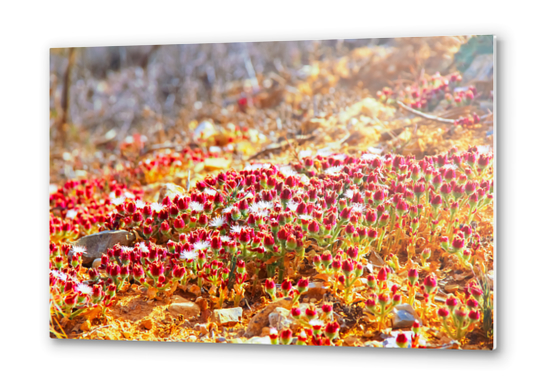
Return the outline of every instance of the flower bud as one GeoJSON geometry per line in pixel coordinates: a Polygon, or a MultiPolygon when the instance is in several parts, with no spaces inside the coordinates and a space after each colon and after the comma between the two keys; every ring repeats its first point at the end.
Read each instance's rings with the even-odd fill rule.
{"type": "Polygon", "coordinates": [[[265,290],[274,300],[275,296],[276,289],[274,281],[271,279],[267,279],[265,282],[265,290]]]}
{"type": "Polygon", "coordinates": [[[460,251],[464,248],[465,244],[465,240],[461,237],[457,236],[453,238],[452,244],[452,248],[454,252],[456,252],[460,251]]]}
{"type": "Polygon", "coordinates": [[[408,339],[406,335],[404,333],[400,332],[397,336],[396,339],[396,343],[400,348],[404,348],[408,347],[408,339]]]}
{"type": "Polygon", "coordinates": [[[413,323],[412,328],[411,327],[412,332],[416,335],[418,335],[420,331],[420,324],[416,319],[413,323]]]}
{"type": "Polygon", "coordinates": [[[381,282],[384,281],[386,281],[388,277],[388,270],[385,266],[381,268],[377,276],[377,280],[381,282]]]}
{"type": "Polygon", "coordinates": [[[437,282],[436,278],[432,275],[428,275],[424,280],[424,283],[425,291],[429,294],[436,290],[437,286],[437,282]]]}
{"type": "Polygon", "coordinates": [[[307,291],[309,284],[309,280],[307,279],[300,279],[297,283],[297,290],[300,294],[306,291],[307,291]]]}
{"type": "Polygon", "coordinates": [[[324,331],[325,336],[328,337],[329,340],[333,340],[338,337],[338,333],[340,326],[337,322],[333,322],[327,324],[324,331]]]}
{"type": "Polygon", "coordinates": [[[306,307],[305,314],[308,319],[310,320],[308,321],[315,319],[317,316],[317,312],[314,308],[308,307],[307,309],[306,307]]]}
{"type": "Polygon", "coordinates": [[[369,287],[374,289],[376,286],[377,285],[376,280],[374,275],[370,274],[367,277],[367,283],[369,287]]]}
{"type": "Polygon", "coordinates": [[[372,312],[374,312],[376,309],[376,304],[374,300],[372,299],[368,299],[365,303],[367,308],[372,312]]]}
{"type": "Polygon", "coordinates": [[[463,307],[459,307],[454,310],[454,315],[458,320],[460,325],[462,323],[468,315],[468,314],[463,307]]]}
{"type": "Polygon", "coordinates": [[[444,308],[439,308],[438,313],[439,316],[445,319],[448,317],[450,313],[448,309],[444,308]]]}
{"type": "Polygon", "coordinates": [[[289,345],[292,341],[293,332],[289,329],[285,329],[281,331],[280,336],[280,343],[284,345],[289,345]]]}
{"type": "Polygon", "coordinates": [[[479,321],[481,316],[479,311],[477,311],[471,310],[469,313],[468,318],[469,316],[469,321],[472,323],[479,321]]]}
{"type": "Polygon", "coordinates": [[[411,285],[414,286],[418,280],[419,277],[417,269],[413,268],[408,271],[408,279],[411,285]]]}

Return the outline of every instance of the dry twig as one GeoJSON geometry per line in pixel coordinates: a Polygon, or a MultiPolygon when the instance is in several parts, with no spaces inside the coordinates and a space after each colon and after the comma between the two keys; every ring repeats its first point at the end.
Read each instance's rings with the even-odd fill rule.
{"type": "Polygon", "coordinates": [[[397,104],[402,108],[416,115],[426,119],[441,122],[447,124],[454,124],[456,120],[450,119],[446,119],[424,113],[409,107],[400,101],[397,101],[397,104]]]}

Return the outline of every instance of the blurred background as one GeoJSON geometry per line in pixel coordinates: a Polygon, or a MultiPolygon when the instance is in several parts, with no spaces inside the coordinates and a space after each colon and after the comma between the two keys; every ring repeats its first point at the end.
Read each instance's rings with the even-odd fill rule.
{"type": "MultiPolygon", "coordinates": [[[[401,128],[412,125],[409,120],[397,125],[398,111],[376,100],[378,91],[385,87],[396,89],[414,83],[425,76],[437,73],[444,75],[457,71],[462,72],[464,85],[475,85],[486,99],[492,96],[493,78],[493,36],[450,36],[439,37],[212,44],[203,44],[73,48],[51,49],[50,66],[50,131],[51,181],[98,174],[105,165],[113,167],[124,161],[139,161],[149,152],[165,147],[174,149],[189,145],[202,147],[204,151],[221,151],[239,137],[231,132],[241,130],[248,144],[228,148],[240,160],[249,160],[261,150],[288,140],[319,132],[314,144],[336,141],[341,130],[347,131],[351,138],[340,143],[361,150],[377,145],[386,137],[395,138],[401,128]],[[130,158],[123,152],[123,148],[137,143],[137,157],[130,158]],[[352,106],[363,102],[360,113],[350,113],[352,106]]],[[[476,105],[483,115],[493,108],[491,103],[476,105]]],[[[483,141],[490,129],[485,127],[479,136],[483,141]]]]}

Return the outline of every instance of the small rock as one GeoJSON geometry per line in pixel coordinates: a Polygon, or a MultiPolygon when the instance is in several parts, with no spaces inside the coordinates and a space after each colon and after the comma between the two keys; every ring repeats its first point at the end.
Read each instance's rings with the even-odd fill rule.
{"type": "Polygon", "coordinates": [[[195,329],[199,331],[201,336],[207,335],[209,332],[206,326],[206,324],[196,324],[194,327],[195,329]]]}
{"type": "Polygon", "coordinates": [[[198,141],[200,140],[204,141],[217,134],[219,132],[218,131],[212,123],[208,121],[203,121],[193,130],[192,134],[194,140],[198,141]]]}
{"type": "Polygon", "coordinates": [[[268,335],[263,337],[253,337],[245,342],[247,343],[245,344],[271,344],[271,341],[268,335]]]}
{"type": "Polygon", "coordinates": [[[411,327],[416,319],[421,325],[423,323],[415,311],[410,304],[401,304],[396,306],[393,310],[392,328],[400,328],[411,327]]]}
{"type": "Polygon", "coordinates": [[[384,266],[385,264],[385,263],[380,255],[373,250],[370,254],[369,259],[370,262],[375,266],[384,266]]]}
{"type": "Polygon", "coordinates": [[[167,195],[172,201],[176,195],[186,195],[185,189],[184,188],[173,183],[167,183],[162,185],[160,189],[158,201],[160,204],[167,195]]]}
{"type": "Polygon", "coordinates": [[[349,346],[356,346],[358,343],[359,345],[359,337],[354,335],[348,335],[344,340],[344,345],[349,346]]]}
{"type": "Polygon", "coordinates": [[[153,323],[152,319],[145,319],[141,321],[141,325],[148,330],[152,329],[153,323]]]}
{"type": "Polygon", "coordinates": [[[174,314],[179,315],[177,316],[183,315],[185,319],[189,319],[195,316],[199,316],[200,312],[200,307],[196,304],[178,295],[171,296],[172,303],[168,306],[168,310],[174,314]]]}
{"type": "Polygon", "coordinates": [[[97,269],[98,269],[101,264],[101,258],[96,258],[98,259],[94,259],[94,261],[92,263],[92,268],[97,269]]]}
{"type": "Polygon", "coordinates": [[[95,259],[101,258],[102,254],[107,252],[107,249],[111,248],[117,244],[125,246],[132,246],[136,238],[135,235],[127,231],[121,230],[116,230],[114,231],[104,231],[89,235],[81,238],[74,243],[75,245],[85,247],[87,252],[82,254],[82,260],[83,266],[87,267],[91,266],[95,259]]]}
{"type": "Polygon", "coordinates": [[[85,322],[80,325],[79,329],[84,332],[86,332],[90,330],[91,324],[89,320],[86,320],[85,322]]]}
{"type": "Polygon", "coordinates": [[[236,336],[239,338],[239,337],[243,337],[245,333],[245,330],[243,329],[239,329],[237,332],[236,336]]]}
{"type": "Polygon", "coordinates": [[[217,323],[221,325],[238,323],[242,317],[243,311],[241,307],[234,307],[236,308],[218,309],[213,311],[212,320],[217,323]]]}
{"type": "Polygon", "coordinates": [[[472,81],[481,82],[493,82],[493,63],[494,61],[493,54],[485,54],[483,55],[479,55],[474,59],[469,67],[463,74],[463,82],[467,83],[472,81]]]}
{"type": "Polygon", "coordinates": [[[294,321],[290,314],[290,311],[286,309],[281,307],[276,307],[273,312],[269,314],[269,323],[271,327],[275,328],[279,331],[285,328],[289,328],[294,321]]]}
{"type": "Polygon", "coordinates": [[[460,288],[458,284],[454,284],[450,283],[452,284],[447,284],[444,288],[444,290],[448,293],[456,293],[459,288],[460,288]]]}
{"type": "Polygon", "coordinates": [[[224,158],[206,158],[204,161],[204,166],[205,170],[210,171],[220,170],[228,168],[230,164],[230,160],[228,160],[224,158]]]}
{"type": "Polygon", "coordinates": [[[269,314],[274,311],[275,308],[281,307],[290,310],[292,306],[292,298],[285,298],[271,303],[266,307],[260,311],[250,320],[245,337],[249,338],[255,336],[260,335],[264,327],[269,327],[269,314]]]}
{"type": "Polygon", "coordinates": [[[307,299],[310,301],[308,302],[313,302],[321,300],[325,294],[327,290],[327,289],[322,282],[310,282],[308,288],[307,293],[306,291],[303,295],[303,300],[307,299]]]}

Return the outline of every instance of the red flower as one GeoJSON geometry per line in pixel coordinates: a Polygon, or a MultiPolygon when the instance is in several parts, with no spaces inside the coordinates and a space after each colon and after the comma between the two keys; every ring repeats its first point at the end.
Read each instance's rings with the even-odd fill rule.
{"type": "Polygon", "coordinates": [[[438,311],[438,315],[443,318],[447,318],[449,316],[450,312],[449,313],[448,309],[444,308],[440,308],[438,311]]]}
{"type": "Polygon", "coordinates": [[[327,324],[324,330],[324,334],[331,340],[335,339],[338,335],[338,331],[340,327],[340,326],[337,322],[333,322],[327,324]]]}
{"type": "Polygon", "coordinates": [[[354,266],[351,260],[347,259],[342,262],[342,270],[345,276],[350,276],[354,269],[354,266]]]}
{"type": "Polygon", "coordinates": [[[406,348],[408,345],[408,340],[407,336],[403,333],[402,332],[398,334],[396,338],[396,344],[401,348],[406,348]]]}
{"type": "Polygon", "coordinates": [[[413,268],[408,271],[408,279],[412,286],[413,285],[418,281],[418,273],[417,269],[413,268]]]}
{"type": "Polygon", "coordinates": [[[370,225],[375,224],[377,220],[377,215],[375,211],[373,210],[368,210],[366,213],[365,218],[366,222],[370,225]]]}
{"type": "Polygon", "coordinates": [[[386,281],[387,279],[388,272],[386,267],[382,267],[379,272],[377,276],[378,281],[386,281]]]}
{"type": "Polygon", "coordinates": [[[299,293],[301,293],[305,292],[308,288],[309,284],[309,280],[307,279],[300,279],[297,283],[297,289],[299,293]]]}
{"type": "Polygon", "coordinates": [[[417,183],[413,186],[413,193],[417,196],[421,196],[425,191],[425,183],[421,182],[417,183]]]}
{"type": "Polygon", "coordinates": [[[453,238],[452,245],[452,249],[453,247],[455,251],[458,251],[464,248],[465,244],[465,240],[461,237],[457,236],[453,238]]]}
{"type": "Polygon", "coordinates": [[[172,271],[172,275],[174,279],[180,279],[186,274],[186,270],[184,267],[180,267],[177,265],[175,265],[172,271]]]}
{"type": "Polygon", "coordinates": [[[470,321],[473,322],[479,321],[481,316],[479,311],[477,311],[471,310],[468,315],[470,321]]]}
{"type": "Polygon", "coordinates": [[[291,343],[293,334],[291,330],[289,329],[283,329],[280,335],[280,342],[285,345],[287,345],[291,343]]]}
{"type": "Polygon", "coordinates": [[[431,293],[437,288],[437,282],[436,278],[432,275],[429,275],[424,279],[424,283],[425,291],[430,294],[431,293]]]}
{"type": "Polygon", "coordinates": [[[161,262],[158,262],[150,264],[149,269],[150,274],[155,278],[159,277],[159,276],[163,275],[164,271],[164,267],[161,262]]]}

